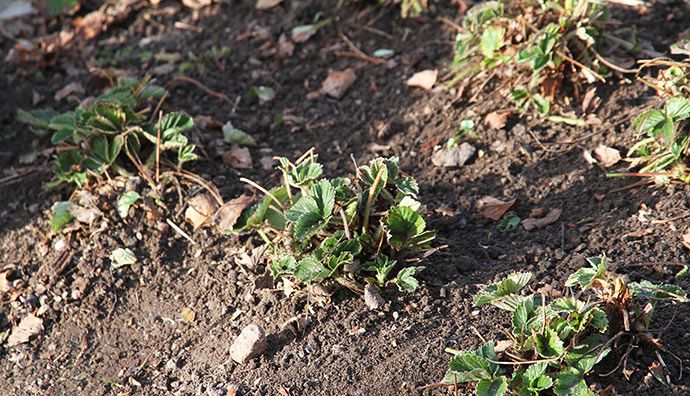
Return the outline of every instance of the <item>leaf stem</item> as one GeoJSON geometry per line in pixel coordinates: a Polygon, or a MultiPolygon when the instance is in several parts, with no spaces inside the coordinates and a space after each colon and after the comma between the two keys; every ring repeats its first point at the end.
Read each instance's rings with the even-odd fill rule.
{"type": "Polygon", "coordinates": [[[379,170],[375,179],[370,188],[367,201],[365,208],[363,223],[362,230],[363,234],[367,234],[367,230],[368,226],[371,207],[376,191],[378,185],[382,176],[385,167],[382,166],[379,170]]]}

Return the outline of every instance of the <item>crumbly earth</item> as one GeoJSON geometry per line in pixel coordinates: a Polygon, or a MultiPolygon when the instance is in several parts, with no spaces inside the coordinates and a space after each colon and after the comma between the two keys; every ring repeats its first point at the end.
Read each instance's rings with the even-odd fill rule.
{"type": "MultiPolygon", "coordinates": [[[[58,62],[39,71],[7,59],[0,67],[0,199],[0,271],[11,264],[11,290],[4,294],[0,311],[0,331],[5,331],[42,305],[43,330],[28,342],[12,348],[0,347],[0,395],[234,395],[409,395],[447,394],[454,391],[426,386],[441,381],[451,357],[443,349],[473,350],[485,339],[504,339],[509,319],[498,309],[472,306],[472,296],[484,285],[515,270],[534,272],[533,289],[546,285],[559,289],[568,275],[585,264],[585,258],[606,252],[613,271],[637,280],[672,283],[690,291],[690,280],[673,276],[689,259],[680,237],[687,231],[688,187],[639,185],[635,179],[605,178],[607,171],[626,171],[624,162],[607,169],[586,163],[582,152],[602,144],[626,151],[635,141],[629,124],[641,110],[655,102],[654,92],[633,78],[614,77],[596,89],[602,103],[594,112],[602,126],[576,127],[513,113],[503,129],[494,130],[479,122],[471,142],[479,153],[460,168],[438,168],[431,163],[432,151],[452,136],[463,119],[481,120],[490,110],[513,106],[493,90],[508,81],[496,75],[476,101],[456,100],[454,91],[426,91],[403,84],[414,72],[436,68],[443,77],[450,61],[455,30],[440,19],[460,21],[458,5],[434,1],[428,13],[418,19],[401,19],[394,7],[287,0],[272,10],[256,11],[253,1],[222,1],[194,12],[175,1],[164,1],[156,11],[145,4],[83,47],[61,54],[58,62]],[[229,103],[187,82],[175,81],[162,108],[231,123],[255,137],[259,145],[250,148],[254,169],[234,169],[223,162],[222,131],[198,126],[190,134],[203,157],[187,168],[215,184],[226,201],[248,191],[240,176],[270,187],[278,182],[274,172],[261,168],[260,157],[282,155],[294,159],[313,145],[329,176],[343,175],[377,155],[400,155],[402,169],[420,181],[421,198],[429,209],[428,226],[439,231],[434,246],[443,248],[423,261],[419,290],[402,294],[393,285],[381,291],[387,302],[381,311],[368,311],[363,298],[347,289],[335,289],[330,303],[322,307],[307,298],[286,297],[281,289],[254,289],[255,272],[238,263],[239,254],[260,245],[260,239],[250,235],[226,236],[204,228],[194,231],[184,221],[178,192],[190,196],[197,186],[185,185],[167,190],[168,217],[190,234],[194,244],[140,210],[125,224],[110,207],[107,224],[50,236],[48,218],[51,203],[69,198],[70,190],[41,188],[50,178],[47,153],[27,161],[26,154],[51,148],[49,139],[35,136],[14,118],[17,108],[52,107],[62,112],[75,106],[69,99],[55,101],[55,92],[74,81],[88,88],[81,98],[101,92],[90,85],[94,59],[117,62],[104,64],[140,78],[164,63],[131,55],[143,51],[201,55],[228,46],[223,68],[212,62],[187,73],[213,91],[227,95],[229,103]],[[476,200],[487,195],[520,200],[511,213],[526,219],[534,208],[557,208],[563,211],[557,223],[532,231],[498,232],[498,222],[481,217],[476,210],[476,200]],[[261,357],[242,365],[230,360],[229,347],[246,325],[259,324],[268,336],[267,350],[261,357]],[[337,19],[306,42],[295,44],[294,54],[280,59],[273,51],[281,35],[296,26],[311,23],[318,12],[337,19]],[[307,93],[318,89],[330,70],[354,69],[357,82],[340,100],[324,97],[307,100],[307,93]],[[341,53],[350,51],[339,32],[367,54],[384,47],[396,50],[392,61],[380,65],[341,53]],[[140,260],[133,265],[110,270],[109,252],[118,247],[130,247],[140,260]],[[276,98],[263,104],[249,98],[251,85],[275,88],[276,98]],[[283,323],[305,315],[309,322],[295,333],[283,323]],[[196,313],[193,322],[182,318],[185,308],[196,313]],[[102,51],[121,52],[113,59],[102,51]]],[[[628,358],[629,380],[618,370],[610,376],[599,376],[614,369],[625,350],[624,342],[587,380],[600,390],[609,386],[619,395],[690,394],[690,306],[661,307],[656,318],[657,335],[669,349],[661,352],[675,387],[667,388],[646,374],[656,359],[652,345],[641,344],[628,358]]],[[[646,11],[620,7],[614,14],[624,25],[636,25],[640,35],[661,52],[683,31],[690,8],[682,1],[656,2],[646,11]]],[[[578,100],[555,107],[564,115],[583,116],[578,100]]],[[[58,30],[69,18],[48,23],[35,32],[58,30]]],[[[5,38],[0,48],[4,60],[14,43],[5,38]]],[[[162,74],[157,80],[164,85],[174,75],[162,74]]],[[[457,394],[471,394],[470,387],[458,386],[457,394]]],[[[88,1],[79,14],[90,11],[88,1]]]]}

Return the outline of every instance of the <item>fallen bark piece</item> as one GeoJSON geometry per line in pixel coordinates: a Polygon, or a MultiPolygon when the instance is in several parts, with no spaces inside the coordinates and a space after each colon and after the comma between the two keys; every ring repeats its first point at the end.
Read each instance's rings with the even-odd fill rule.
{"type": "Polygon", "coordinates": [[[235,340],[230,348],[230,355],[233,360],[238,363],[243,364],[260,355],[265,351],[267,345],[267,341],[264,330],[259,325],[251,324],[244,328],[236,340],[235,340]]]}
{"type": "Polygon", "coordinates": [[[462,166],[473,156],[476,151],[475,147],[465,141],[459,146],[455,146],[451,148],[443,148],[435,152],[432,157],[432,163],[436,166],[451,167],[462,166]]]}
{"type": "Polygon", "coordinates": [[[373,285],[367,284],[364,290],[364,299],[366,304],[370,310],[375,310],[381,308],[385,304],[385,300],[381,296],[373,285]]]}
{"type": "Polygon", "coordinates": [[[542,228],[557,221],[562,213],[562,209],[551,209],[547,215],[542,218],[530,218],[523,220],[521,224],[522,224],[526,231],[530,231],[538,228],[542,228]]]}

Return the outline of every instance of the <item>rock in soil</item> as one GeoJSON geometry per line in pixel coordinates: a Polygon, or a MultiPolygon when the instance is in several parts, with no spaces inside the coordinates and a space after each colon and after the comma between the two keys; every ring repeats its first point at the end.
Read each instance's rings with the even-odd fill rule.
{"type": "Polygon", "coordinates": [[[364,299],[366,304],[370,310],[375,310],[381,308],[385,303],[385,301],[380,295],[374,286],[369,284],[365,286],[364,293],[364,299]]]}
{"type": "Polygon", "coordinates": [[[449,167],[462,166],[473,156],[476,151],[475,147],[465,141],[459,146],[455,146],[451,148],[443,148],[434,153],[432,159],[432,163],[437,166],[449,167]]]}
{"type": "Polygon", "coordinates": [[[262,354],[266,348],[267,342],[264,330],[258,325],[251,324],[244,328],[238,337],[234,342],[230,348],[230,354],[232,359],[238,363],[243,364],[256,357],[262,354]]]}

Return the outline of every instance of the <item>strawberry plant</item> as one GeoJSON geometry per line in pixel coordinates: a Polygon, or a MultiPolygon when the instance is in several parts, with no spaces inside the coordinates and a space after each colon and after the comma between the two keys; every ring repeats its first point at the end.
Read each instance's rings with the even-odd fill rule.
{"type": "Polygon", "coordinates": [[[633,338],[632,342],[651,339],[656,346],[660,342],[649,336],[648,331],[654,309],[660,301],[687,302],[684,291],[672,285],[655,285],[647,281],[628,283],[621,277],[608,273],[606,255],[588,259],[590,266],[579,270],[567,279],[566,288],[577,287],[580,292],[559,294],[549,301],[543,293],[522,294],[521,290],[526,286],[531,278],[531,273],[514,273],[499,282],[488,285],[474,299],[474,306],[491,304],[511,314],[512,330],[507,334],[511,345],[504,351],[495,351],[494,342],[487,342],[474,352],[449,351],[455,355],[441,384],[451,386],[466,382],[476,382],[475,395],[501,395],[508,394],[525,396],[547,394],[579,396],[594,395],[587,384],[586,377],[601,360],[608,355],[616,340],[627,335],[633,338]]]}
{"type": "Polygon", "coordinates": [[[417,199],[418,185],[412,177],[404,175],[398,167],[398,158],[376,158],[367,165],[358,167],[352,178],[322,178],[322,165],[317,162],[317,156],[310,154],[293,163],[286,158],[279,158],[280,164],[277,168],[283,177],[284,184],[266,192],[266,197],[251,208],[245,209],[235,225],[234,232],[250,229],[256,230],[272,248],[273,257],[270,269],[274,277],[291,277],[303,283],[320,282],[334,280],[353,288],[361,289],[363,280],[381,287],[392,281],[402,290],[414,290],[419,284],[414,277],[417,267],[401,268],[394,279],[389,279],[389,274],[408,256],[428,248],[436,232],[427,230],[423,216],[425,210],[417,199]]]}
{"type": "MultiPolygon", "coordinates": [[[[631,167],[640,169],[634,173],[612,173],[607,176],[648,176],[653,178],[656,183],[667,183],[674,179],[684,182],[690,182],[690,169],[687,164],[688,148],[690,143],[686,120],[690,115],[690,82],[682,68],[683,63],[678,62],[672,66],[661,69],[656,79],[640,78],[642,82],[656,89],[657,93],[665,98],[662,107],[651,108],[637,117],[632,127],[640,135],[640,140],[629,150],[628,155],[631,167]]],[[[653,66],[655,61],[651,61],[645,66],[653,66]]]]}
{"type": "MultiPolygon", "coordinates": [[[[452,68],[454,75],[448,86],[452,86],[467,76],[471,79],[489,81],[496,74],[510,76],[514,84],[509,90],[520,111],[527,112],[532,106],[539,114],[549,113],[550,102],[561,84],[565,72],[571,70],[575,72],[575,81],[583,79],[592,82],[596,80],[604,81],[603,75],[610,74],[609,68],[621,69],[599,54],[619,47],[628,51],[635,51],[637,47],[633,37],[627,40],[622,37],[631,33],[630,29],[619,29],[615,31],[608,30],[609,10],[600,2],[588,0],[558,0],[554,1],[536,0],[520,1],[503,0],[482,2],[468,10],[456,39],[452,68]]],[[[482,90],[486,83],[479,84],[482,90]]]]}
{"type": "Polygon", "coordinates": [[[165,93],[164,88],[151,84],[147,79],[141,83],[131,78],[119,78],[115,87],[107,93],[98,97],[92,103],[63,114],[57,114],[41,110],[26,112],[19,110],[17,118],[30,124],[32,129],[50,134],[51,142],[59,147],[53,166],[53,172],[56,178],[48,187],[55,186],[64,182],[83,186],[92,179],[113,173],[125,175],[129,175],[130,171],[126,169],[125,163],[130,162],[149,180],[144,169],[153,164],[160,152],[169,151],[176,153],[177,165],[181,166],[184,162],[196,159],[195,146],[189,143],[184,133],[193,126],[193,119],[184,113],[168,113],[155,121],[147,122],[145,104],[151,99],[161,99],[165,93]]]}

